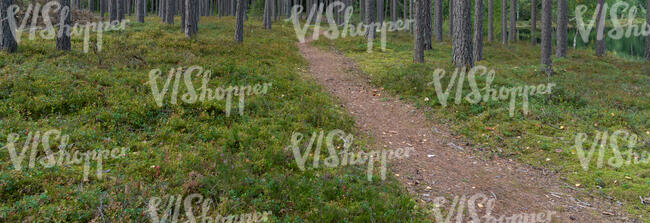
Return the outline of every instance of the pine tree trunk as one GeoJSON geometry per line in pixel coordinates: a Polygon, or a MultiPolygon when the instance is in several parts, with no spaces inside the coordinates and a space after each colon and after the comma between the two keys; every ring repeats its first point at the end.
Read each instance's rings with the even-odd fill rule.
{"type": "MultiPolygon", "coordinates": [[[[449,0],[449,31],[450,31],[449,35],[452,36],[453,36],[454,24],[454,8],[453,10],[454,4],[454,0],[449,0]]],[[[453,42],[453,37],[452,40],[453,42]]]]}
{"type": "Polygon", "coordinates": [[[117,1],[119,0],[108,0],[109,2],[109,6],[108,4],[109,10],[109,21],[112,22],[117,20],[118,16],[117,1]]]}
{"type": "Polygon", "coordinates": [[[380,24],[379,27],[380,29],[382,24],[382,23],[384,20],[384,0],[376,0],[377,6],[377,19],[376,21],[380,24]]]}
{"type": "Polygon", "coordinates": [[[443,41],[443,30],[442,26],[443,26],[442,4],[442,0],[434,0],[434,32],[433,30],[434,34],[435,41],[439,42],[443,41]]]}
{"type": "Polygon", "coordinates": [[[599,6],[600,5],[597,15],[597,29],[596,50],[596,56],[600,57],[605,55],[605,51],[604,31],[605,21],[605,16],[606,16],[603,9],[604,5],[604,0],[597,0],[599,6]]]}
{"type": "Polygon", "coordinates": [[[493,1],[495,0],[488,0],[488,40],[489,42],[493,42],[494,40],[494,17],[493,19],[494,14],[493,1]]]}
{"type": "Polygon", "coordinates": [[[506,45],[507,43],[507,16],[506,11],[507,7],[507,0],[501,0],[501,36],[501,40],[502,44],[506,45]]]}
{"type": "Polygon", "coordinates": [[[545,74],[550,75],[553,73],[552,62],[551,58],[552,48],[552,0],[542,0],[542,16],[541,45],[541,65],[542,65],[541,69],[545,74]]]}
{"type": "Polygon", "coordinates": [[[367,26],[366,29],[366,39],[370,40],[374,40],[375,34],[375,28],[377,28],[373,25],[374,21],[374,1],[372,0],[366,0],[365,3],[365,21],[364,21],[367,26]]]}
{"type": "Polygon", "coordinates": [[[531,43],[532,45],[536,45],[537,43],[536,32],[537,14],[537,4],[536,0],[531,0],[531,32],[530,30],[531,43]]]}
{"type": "Polygon", "coordinates": [[[10,23],[9,20],[10,16],[14,16],[13,12],[9,12],[8,9],[13,3],[13,0],[0,0],[0,15],[0,30],[2,39],[0,41],[0,49],[4,50],[10,53],[15,53],[17,50],[17,43],[15,38],[11,31],[10,23]]]}
{"type": "Polygon", "coordinates": [[[517,0],[511,0],[510,5],[510,9],[509,7],[510,13],[509,17],[510,15],[509,30],[509,41],[513,41],[512,42],[516,41],[516,31],[517,33],[516,26],[516,7],[517,0]]]}
{"type": "Polygon", "coordinates": [[[180,0],[181,3],[179,7],[180,17],[180,28],[181,32],[185,33],[187,21],[186,17],[187,15],[187,11],[186,4],[184,0],[180,0]]]}
{"type": "Polygon", "coordinates": [[[475,18],[474,21],[474,25],[473,50],[473,54],[472,59],[473,57],[474,61],[478,61],[482,60],[482,51],[483,43],[482,45],[483,38],[482,34],[483,28],[482,29],[483,21],[483,1],[481,0],[475,0],[474,7],[475,18]]]}
{"type": "Polygon", "coordinates": [[[187,38],[189,38],[193,37],[197,34],[198,30],[198,17],[199,19],[198,10],[198,0],[183,0],[185,16],[184,15],[185,23],[185,31],[184,31],[187,38]]]}
{"type": "Polygon", "coordinates": [[[101,19],[104,20],[105,15],[107,6],[106,5],[106,0],[99,0],[99,4],[100,14],[101,19]]]}
{"type": "Polygon", "coordinates": [[[236,21],[235,32],[235,36],[234,38],[237,43],[239,43],[243,42],[243,27],[245,10],[246,0],[239,0],[239,2],[237,5],[236,21]]]}
{"type": "Polygon", "coordinates": [[[452,62],[458,67],[469,66],[473,66],[472,53],[473,46],[472,48],[471,11],[471,4],[470,0],[457,0],[454,4],[454,11],[453,15],[454,19],[454,23],[452,47],[453,52],[452,57],[452,62]]]}
{"type": "Polygon", "coordinates": [[[432,36],[432,24],[431,5],[432,1],[430,0],[425,0],[423,1],[424,19],[424,38],[425,50],[432,50],[432,40],[431,42],[432,36]]]}
{"type": "Polygon", "coordinates": [[[88,0],[88,9],[91,13],[92,12],[95,10],[94,4],[94,0],[88,0]]]}
{"type": "Polygon", "coordinates": [[[136,4],[135,8],[136,12],[136,18],[137,22],[144,23],[145,11],[145,1],[147,0],[136,0],[136,4]]]}
{"type": "Polygon", "coordinates": [[[165,20],[165,24],[166,23],[171,25],[174,24],[175,6],[175,0],[166,0],[165,20]]]}
{"type": "MultiPolygon", "coordinates": [[[[650,35],[649,35],[647,36],[646,37],[646,44],[645,55],[646,61],[650,61],[650,35]]],[[[646,26],[650,26],[650,13],[647,13],[646,16],[646,26]]],[[[647,0],[646,11],[649,12],[650,12],[650,0],[647,0]]]]}
{"type": "Polygon", "coordinates": [[[557,15],[557,32],[556,57],[566,57],[566,53],[568,48],[568,33],[567,35],[568,23],[567,0],[558,0],[557,15]]]}
{"type": "Polygon", "coordinates": [[[263,21],[263,25],[265,29],[270,29],[272,28],[271,21],[271,9],[272,11],[271,1],[274,1],[272,0],[265,0],[264,14],[263,21]]]}
{"type": "Polygon", "coordinates": [[[425,12],[425,8],[423,4],[426,4],[426,0],[415,0],[414,3],[415,15],[414,36],[413,34],[414,40],[414,52],[413,63],[424,63],[424,54],[425,40],[424,42],[425,34],[424,35],[425,27],[425,18],[426,20],[425,12]]]}
{"type": "Polygon", "coordinates": [[[391,23],[393,27],[390,27],[394,30],[396,30],[397,14],[397,0],[391,0],[390,13],[391,11],[391,23]]]}
{"type": "Polygon", "coordinates": [[[71,47],[70,34],[71,23],[70,19],[71,15],[70,10],[70,0],[59,0],[59,4],[61,5],[61,9],[59,11],[59,18],[60,24],[59,29],[57,34],[56,45],[56,49],[64,51],[70,51],[71,47]]]}

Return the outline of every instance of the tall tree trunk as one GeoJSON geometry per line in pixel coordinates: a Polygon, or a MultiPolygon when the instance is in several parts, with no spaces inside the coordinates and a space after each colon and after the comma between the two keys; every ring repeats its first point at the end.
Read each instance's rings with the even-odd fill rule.
{"type": "Polygon", "coordinates": [[[423,1],[424,15],[424,26],[425,24],[424,31],[424,38],[425,50],[432,50],[432,40],[431,42],[432,36],[432,23],[431,6],[432,0],[425,0],[423,1]]]}
{"type": "Polygon", "coordinates": [[[488,0],[488,41],[490,42],[494,41],[494,17],[493,19],[494,13],[493,0],[488,0]]]}
{"type": "Polygon", "coordinates": [[[175,6],[175,0],[167,0],[165,16],[166,20],[165,22],[168,24],[174,24],[175,6]]]}
{"type": "Polygon", "coordinates": [[[568,48],[568,36],[567,31],[568,25],[567,0],[558,0],[557,15],[557,31],[556,57],[566,57],[566,53],[568,48]]]}
{"type": "Polygon", "coordinates": [[[599,8],[599,9],[597,13],[597,29],[596,50],[596,56],[600,57],[605,55],[605,50],[604,32],[605,20],[605,14],[603,9],[604,5],[604,0],[597,0],[597,4],[601,7],[596,7],[599,8]]]}
{"type": "Polygon", "coordinates": [[[11,31],[10,23],[9,18],[14,16],[13,12],[12,12],[7,9],[13,4],[13,0],[0,0],[0,31],[2,39],[0,41],[0,49],[4,50],[10,53],[15,53],[17,50],[17,43],[15,38],[11,31]]]}
{"type": "Polygon", "coordinates": [[[243,29],[244,17],[246,0],[239,0],[239,2],[237,5],[236,21],[235,32],[235,37],[234,37],[236,42],[239,43],[243,42],[243,29]]]}
{"type": "Polygon", "coordinates": [[[482,51],[483,43],[482,45],[483,38],[482,34],[483,28],[482,29],[483,21],[483,1],[481,0],[475,0],[474,9],[475,14],[474,25],[473,50],[473,57],[474,61],[478,61],[482,60],[482,51]]]}
{"type": "Polygon", "coordinates": [[[187,38],[189,38],[193,37],[197,34],[198,30],[198,17],[199,19],[198,10],[198,0],[183,0],[185,16],[184,15],[185,23],[185,31],[184,31],[187,38]]]}
{"type": "Polygon", "coordinates": [[[91,13],[92,12],[95,10],[94,1],[95,0],[88,0],[88,9],[91,13]]]}
{"type": "Polygon", "coordinates": [[[393,27],[390,27],[394,30],[396,30],[397,14],[397,0],[391,0],[390,12],[391,18],[391,23],[393,27]]]}
{"type": "MultiPolygon", "coordinates": [[[[453,36],[454,24],[454,0],[449,0],[449,31],[450,31],[449,35],[452,36],[453,36]]],[[[453,37],[452,40],[453,42],[453,37]]]]}
{"type": "Polygon", "coordinates": [[[180,31],[183,33],[185,33],[187,21],[186,17],[187,15],[187,10],[188,10],[186,6],[187,5],[184,0],[180,0],[181,3],[179,7],[180,17],[180,31]]]}
{"type": "Polygon", "coordinates": [[[112,22],[117,20],[118,16],[117,1],[119,0],[108,0],[109,4],[108,3],[109,15],[109,21],[112,22]]]}
{"type": "Polygon", "coordinates": [[[536,45],[537,43],[536,32],[537,14],[537,4],[536,0],[531,0],[531,32],[530,30],[531,43],[532,45],[536,45]]]}
{"type": "Polygon", "coordinates": [[[509,41],[511,41],[513,42],[517,40],[516,37],[517,30],[516,29],[516,18],[517,20],[516,14],[517,0],[511,0],[510,5],[510,9],[509,7],[510,13],[509,17],[510,15],[509,30],[509,41]]]}
{"type": "Polygon", "coordinates": [[[59,4],[61,5],[61,9],[59,11],[59,18],[60,24],[59,29],[57,34],[56,45],[56,49],[64,51],[70,51],[71,47],[70,35],[71,23],[70,19],[71,15],[70,10],[70,0],[59,0],[59,4]]]}
{"type": "Polygon", "coordinates": [[[507,6],[507,0],[501,0],[501,36],[501,41],[503,45],[507,44],[507,16],[506,12],[507,6]]]}
{"type": "Polygon", "coordinates": [[[426,20],[425,12],[425,8],[424,4],[426,4],[426,0],[415,0],[414,3],[415,15],[414,36],[413,34],[414,40],[414,52],[413,63],[423,63],[424,61],[425,39],[424,41],[425,35],[424,33],[425,29],[425,18],[426,20]]]}
{"type": "Polygon", "coordinates": [[[542,65],[541,69],[545,74],[550,75],[553,73],[552,62],[551,58],[552,48],[552,0],[542,0],[542,19],[541,42],[541,65],[542,65]]]}
{"type": "Polygon", "coordinates": [[[365,3],[365,24],[367,25],[366,30],[366,39],[370,40],[374,40],[375,36],[375,31],[376,27],[374,25],[374,5],[374,1],[372,0],[366,0],[365,3]]]}
{"type": "Polygon", "coordinates": [[[452,57],[452,61],[457,67],[468,66],[473,66],[472,54],[472,50],[471,17],[471,0],[457,0],[454,4],[454,11],[453,15],[454,19],[454,23],[452,47],[453,51],[452,57]]]}
{"type": "Polygon", "coordinates": [[[137,22],[144,23],[145,13],[146,7],[145,9],[145,4],[146,0],[136,0],[136,4],[135,8],[136,12],[136,18],[137,22]]]}
{"type": "Polygon", "coordinates": [[[442,26],[443,26],[442,4],[442,0],[434,0],[434,29],[434,33],[435,41],[441,42],[443,39],[443,30],[442,26]]]}
{"type": "Polygon", "coordinates": [[[381,27],[381,25],[384,20],[384,0],[376,0],[377,5],[377,19],[376,21],[380,24],[379,27],[381,27]]]}
{"type": "Polygon", "coordinates": [[[272,15],[271,9],[272,11],[271,5],[273,0],[265,0],[264,15],[263,20],[263,24],[264,28],[269,29],[271,29],[271,13],[272,15]]]}
{"type": "MultiPolygon", "coordinates": [[[[647,35],[646,38],[646,44],[645,55],[646,61],[650,61],[650,35],[647,35]]],[[[650,26],[650,13],[646,13],[646,26],[650,26]]],[[[650,0],[647,0],[646,11],[646,12],[650,12],[650,0]]]]}

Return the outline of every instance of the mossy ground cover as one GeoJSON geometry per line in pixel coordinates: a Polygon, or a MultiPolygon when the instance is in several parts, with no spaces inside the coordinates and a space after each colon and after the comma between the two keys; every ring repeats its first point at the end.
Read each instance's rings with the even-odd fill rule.
{"type": "MultiPolygon", "coordinates": [[[[152,196],[162,197],[164,202],[168,195],[199,193],[215,203],[209,216],[271,211],[272,222],[419,222],[423,215],[414,209],[415,203],[393,179],[368,182],[363,167],[299,170],[288,146],[293,132],[309,135],[313,132],[339,129],[356,134],[352,121],[320,87],[304,75],[306,64],[299,55],[293,30],[286,25],[274,24],[273,31],[263,30],[259,21],[251,19],[245,23],[245,41],[240,46],[233,41],[234,18],[201,18],[198,39],[187,40],[179,31],[178,18],[175,25],[161,24],[158,17],[148,17],[145,24],[130,23],[126,30],[103,33],[103,52],[81,53],[82,38],[72,39],[73,52],[55,52],[54,40],[29,40],[24,37],[17,54],[0,53],[0,147],[5,147],[8,134],[15,133],[21,136],[17,148],[20,152],[27,133],[56,129],[69,136],[73,150],[87,151],[102,148],[127,147],[126,156],[120,159],[103,160],[104,179],[97,179],[94,173],[97,163],[91,163],[89,181],[82,180],[83,165],[67,165],[44,168],[38,164],[33,168],[15,170],[6,149],[0,150],[0,222],[101,222],[149,222],[145,206],[152,196]],[[169,69],[197,65],[213,71],[209,87],[273,83],[266,95],[251,96],[246,99],[244,115],[238,115],[236,107],[228,118],[224,113],[225,101],[170,104],[167,97],[162,107],[157,106],[148,82],[150,69],[162,69],[164,79],[169,69]]],[[[367,140],[359,139],[354,144],[356,149],[366,149],[367,140]]],[[[200,78],[193,78],[193,86],[200,86],[200,78]]],[[[46,154],[40,146],[37,154],[40,158],[46,154]]],[[[58,146],[58,140],[51,140],[52,148],[58,146]]],[[[28,154],[23,166],[30,160],[28,154]]],[[[321,156],[328,155],[325,148],[321,156]]]]}
{"type": "MultiPolygon", "coordinates": [[[[598,196],[609,198],[622,203],[629,213],[650,223],[650,205],[642,204],[639,197],[650,197],[650,164],[633,164],[616,168],[606,165],[612,154],[612,149],[606,149],[603,168],[596,168],[596,157],[591,160],[588,171],[583,169],[574,146],[575,134],[586,133],[588,138],[583,147],[587,150],[591,147],[596,131],[607,131],[611,134],[618,129],[639,135],[639,142],[633,150],[639,154],[650,151],[650,75],[650,66],[642,61],[620,58],[612,53],[602,58],[595,57],[593,50],[569,50],[567,58],[553,58],[553,64],[556,74],[549,77],[540,72],[540,48],[524,40],[504,46],[496,42],[484,44],[484,60],[477,63],[495,71],[496,75],[492,88],[556,83],[550,94],[530,96],[530,113],[523,115],[521,100],[517,99],[515,115],[510,118],[508,110],[508,100],[489,101],[472,104],[463,99],[460,104],[455,104],[456,85],[451,88],[447,107],[441,106],[435,91],[432,74],[436,68],[445,69],[447,77],[442,80],[443,91],[447,86],[455,67],[451,63],[451,45],[447,34],[443,43],[434,43],[433,50],[425,52],[425,64],[413,64],[412,36],[406,32],[388,34],[386,52],[379,49],[379,40],[375,40],[373,53],[366,53],[367,41],[360,37],[331,40],[321,37],[315,44],[323,48],[340,51],[357,62],[361,70],[367,74],[376,86],[382,87],[401,98],[430,111],[431,117],[448,124],[459,134],[471,140],[486,158],[496,156],[517,159],[534,166],[560,172],[568,185],[598,196]]],[[[486,75],[476,77],[479,90],[485,86],[486,75]]],[[[462,89],[462,97],[466,96],[472,91],[466,82],[462,89]]],[[[619,139],[619,149],[627,151],[623,141],[619,139]]]]}

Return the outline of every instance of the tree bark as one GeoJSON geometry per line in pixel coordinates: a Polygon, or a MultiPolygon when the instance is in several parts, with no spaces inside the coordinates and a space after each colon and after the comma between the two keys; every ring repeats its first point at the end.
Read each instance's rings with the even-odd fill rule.
{"type": "Polygon", "coordinates": [[[488,0],[488,41],[490,42],[494,41],[494,17],[493,19],[494,13],[493,0],[488,0]]]}
{"type": "Polygon", "coordinates": [[[198,0],[183,0],[184,6],[185,17],[184,15],[185,22],[185,29],[184,31],[187,38],[190,38],[195,36],[198,32],[198,17],[199,19],[198,10],[198,0]]]}
{"type": "Polygon", "coordinates": [[[556,30],[557,35],[556,40],[557,40],[556,47],[556,57],[566,57],[566,53],[568,48],[568,36],[567,32],[568,26],[567,0],[558,0],[557,15],[557,32],[556,30]]]}
{"type": "Polygon", "coordinates": [[[516,41],[516,8],[517,0],[511,0],[510,5],[510,9],[509,7],[510,13],[510,18],[509,27],[509,41],[513,41],[512,42],[516,41]]]}
{"type": "Polygon", "coordinates": [[[0,29],[2,38],[0,42],[0,49],[4,50],[10,53],[15,53],[17,50],[17,43],[15,38],[11,31],[10,23],[9,18],[14,16],[13,12],[9,12],[7,9],[13,4],[13,0],[0,0],[0,15],[0,29]]]}
{"type": "Polygon", "coordinates": [[[384,0],[376,0],[377,6],[377,12],[376,17],[377,15],[377,20],[376,20],[379,24],[379,28],[381,28],[382,23],[384,20],[384,0]]]}
{"type": "Polygon", "coordinates": [[[106,0],[99,0],[99,4],[100,14],[101,19],[104,20],[105,15],[107,6],[106,5],[106,0]]]}
{"type": "Polygon", "coordinates": [[[553,72],[552,63],[551,57],[552,49],[552,0],[542,0],[542,19],[541,42],[541,66],[542,64],[541,71],[550,76],[553,72]]]}
{"type": "Polygon", "coordinates": [[[136,18],[137,22],[144,23],[145,11],[145,1],[147,0],[136,0],[136,4],[135,8],[136,12],[136,18]]]}
{"type": "Polygon", "coordinates": [[[181,0],[181,3],[179,8],[180,16],[180,30],[182,33],[186,33],[185,32],[187,21],[186,17],[187,15],[187,10],[188,10],[186,6],[187,5],[184,0],[181,0]]]}
{"type": "Polygon", "coordinates": [[[366,0],[365,3],[365,17],[364,21],[367,26],[366,29],[366,33],[365,35],[367,40],[374,40],[375,36],[375,32],[374,19],[374,4],[373,6],[374,1],[372,0],[366,0]]]}
{"type": "Polygon", "coordinates": [[[599,9],[597,13],[597,29],[596,50],[596,56],[600,57],[605,55],[605,50],[604,32],[605,20],[605,14],[603,9],[604,5],[604,0],[597,0],[599,6],[600,5],[599,9]]]}
{"type": "MultiPolygon", "coordinates": [[[[271,21],[272,7],[271,5],[273,0],[265,0],[264,14],[263,21],[263,25],[265,29],[270,29],[272,28],[271,21]]],[[[307,13],[309,13],[308,11],[307,13]]]]}
{"type": "Polygon", "coordinates": [[[246,3],[244,2],[247,0],[239,0],[239,2],[237,5],[236,21],[235,32],[235,36],[234,38],[237,43],[242,43],[243,41],[243,27],[244,19],[245,7],[244,7],[246,3]]]}
{"type": "Polygon", "coordinates": [[[439,42],[443,41],[443,27],[442,29],[443,24],[442,5],[442,0],[434,0],[434,32],[433,30],[434,34],[435,41],[439,42]]]}
{"type": "MultiPolygon", "coordinates": [[[[531,43],[532,45],[536,45],[537,43],[536,33],[537,15],[537,4],[536,0],[531,0],[531,32],[530,30],[531,43]]],[[[560,1],[562,0],[558,0],[560,1]]]]}
{"type": "Polygon", "coordinates": [[[422,4],[426,4],[426,0],[415,0],[414,2],[415,16],[414,35],[414,52],[413,63],[424,63],[424,51],[425,43],[424,39],[425,37],[424,33],[425,29],[425,21],[426,17],[424,14],[425,8],[422,4]]]}
{"type": "Polygon", "coordinates": [[[117,20],[118,16],[117,1],[119,0],[108,0],[109,4],[108,3],[109,13],[109,21],[112,22],[117,20]]]}
{"type": "Polygon", "coordinates": [[[453,51],[452,58],[453,63],[458,67],[469,66],[473,66],[472,54],[472,50],[471,19],[471,4],[470,0],[457,0],[454,4],[454,23],[452,47],[453,51]]]}
{"type": "MultiPolygon", "coordinates": [[[[397,0],[391,0],[390,12],[391,14],[391,25],[394,27],[390,27],[394,30],[396,30],[397,14],[397,0]]],[[[347,4],[346,5],[347,7],[347,4]]]]}
{"type": "MultiPolygon", "coordinates": [[[[650,35],[649,35],[647,36],[646,37],[646,44],[645,55],[646,61],[650,61],[650,35]]],[[[647,13],[646,16],[646,26],[650,26],[650,13],[647,13]]],[[[647,0],[646,11],[646,12],[650,12],[650,0],[647,0]]]]}
{"type": "Polygon", "coordinates": [[[483,39],[482,34],[483,28],[483,1],[481,0],[475,0],[474,9],[475,14],[474,25],[473,50],[473,57],[474,61],[478,61],[482,60],[482,47],[483,47],[482,43],[483,39]]]}
{"type": "Polygon", "coordinates": [[[71,29],[70,22],[71,24],[70,17],[70,0],[59,0],[59,4],[61,5],[61,9],[59,11],[59,19],[60,23],[56,41],[56,49],[64,51],[70,51],[71,47],[70,34],[71,29]]]}
{"type": "Polygon", "coordinates": [[[432,24],[431,5],[432,1],[430,0],[425,0],[423,1],[424,19],[424,38],[425,50],[432,50],[432,40],[431,42],[432,36],[432,24]]]}
{"type": "Polygon", "coordinates": [[[167,0],[165,18],[167,24],[174,24],[175,8],[175,0],[167,0]]]}
{"type": "Polygon", "coordinates": [[[506,0],[501,0],[501,36],[501,40],[502,44],[506,45],[507,43],[507,13],[506,15],[507,4],[506,0]]]}

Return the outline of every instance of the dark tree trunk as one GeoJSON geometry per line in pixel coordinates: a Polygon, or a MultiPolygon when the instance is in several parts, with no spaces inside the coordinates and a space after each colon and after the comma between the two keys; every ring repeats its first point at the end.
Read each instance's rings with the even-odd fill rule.
{"type": "Polygon", "coordinates": [[[432,25],[431,4],[432,0],[425,0],[423,1],[424,19],[424,26],[425,24],[424,31],[424,38],[425,50],[432,50],[432,40],[431,42],[432,36],[432,25]]]}
{"type": "MultiPolygon", "coordinates": [[[[409,18],[408,13],[408,0],[403,0],[403,19],[406,21],[408,21],[409,18]]],[[[361,6],[362,10],[364,7],[365,6],[361,6]]],[[[363,2],[363,0],[360,1],[363,2]]]]}
{"type": "Polygon", "coordinates": [[[537,4],[536,0],[531,0],[531,35],[530,33],[531,39],[531,43],[532,45],[536,45],[537,43],[536,33],[537,13],[537,4]]]}
{"type": "Polygon", "coordinates": [[[146,8],[145,7],[145,1],[147,0],[136,0],[136,4],[135,8],[136,12],[136,18],[137,22],[144,23],[145,13],[146,8]]]}
{"type": "Polygon", "coordinates": [[[112,21],[110,22],[117,20],[118,16],[117,1],[119,0],[108,0],[109,2],[108,6],[109,8],[109,21],[112,21]]]}
{"type": "Polygon", "coordinates": [[[381,25],[384,20],[384,0],[376,0],[377,6],[377,19],[376,21],[381,25]]]}
{"type": "Polygon", "coordinates": [[[597,4],[601,7],[596,7],[599,8],[599,9],[597,13],[597,29],[596,50],[596,56],[600,57],[605,55],[605,50],[604,32],[605,20],[605,14],[603,9],[604,5],[604,0],[597,0],[597,4]]]}
{"type": "Polygon", "coordinates": [[[0,49],[4,50],[10,53],[15,53],[17,50],[17,43],[15,38],[11,31],[10,24],[9,20],[10,16],[14,16],[12,12],[8,12],[8,8],[13,4],[13,0],[0,0],[0,15],[0,28],[2,38],[0,42],[0,49]]]}
{"type": "Polygon", "coordinates": [[[187,20],[186,21],[187,11],[186,4],[184,0],[180,0],[181,3],[179,7],[180,19],[180,29],[182,33],[185,33],[186,28],[186,24],[187,20]]]}
{"type": "MultiPolygon", "coordinates": [[[[271,14],[272,14],[271,9],[272,11],[272,5],[271,5],[273,0],[265,0],[264,15],[263,20],[263,24],[264,28],[269,29],[273,28],[272,27],[271,14]]],[[[306,12],[309,13],[309,12],[310,11],[306,12]]],[[[311,6],[310,7],[311,9],[311,6]]]]}
{"type": "Polygon", "coordinates": [[[373,25],[374,21],[374,1],[372,0],[366,0],[365,3],[365,24],[368,25],[366,29],[366,39],[370,40],[374,40],[375,34],[375,28],[377,28],[373,25]]]}
{"type": "Polygon", "coordinates": [[[185,33],[186,37],[190,38],[196,35],[198,31],[198,17],[199,19],[198,10],[198,0],[184,0],[183,3],[184,3],[185,13],[184,20],[185,18],[185,33]]]}
{"type": "Polygon", "coordinates": [[[234,38],[237,43],[239,43],[243,42],[243,27],[244,19],[245,7],[246,3],[244,2],[247,0],[239,0],[238,4],[237,5],[236,19],[235,34],[234,38]]]}
{"type": "Polygon", "coordinates": [[[454,23],[452,47],[453,52],[452,56],[452,60],[454,64],[458,67],[467,66],[473,66],[472,53],[473,46],[472,48],[471,13],[471,0],[457,0],[454,4],[454,11],[453,15],[454,19],[454,23]]]}
{"type": "MultiPolygon", "coordinates": [[[[646,44],[645,55],[646,61],[650,61],[650,35],[649,35],[647,36],[646,37],[646,44]]],[[[646,16],[646,26],[650,26],[650,13],[647,13],[646,16]]],[[[647,0],[646,11],[649,12],[650,12],[650,0],[647,0]]]]}
{"type": "Polygon", "coordinates": [[[424,19],[426,19],[425,12],[426,7],[422,4],[426,4],[427,0],[415,0],[414,2],[415,16],[414,35],[414,57],[413,59],[414,63],[423,63],[424,61],[425,39],[424,41],[425,35],[424,33],[425,29],[425,23],[424,19]]]}
{"type": "MultiPolygon", "coordinates": [[[[449,31],[450,31],[449,35],[452,36],[453,36],[454,24],[454,8],[453,10],[454,4],[454,0],[449,0],[449,31]]],[[[452,40],[453,42],[453,37],[452,40]]]]}
{"type": "Polygon", "coordinates": [[[495,0],[488,0],[488,41],[490,42],[494,41],[494,17],[493,19],[494,14],[493,1],[495,0]]]}
{"type": "Polygon", "coordinates": [[[394,30],[396,29],[397,15],[397,0],[391,0],[390,12],[391,18],[391,23],[393,27],[390,27],[394,30]]]}
{"type": "Polygon", "coordinates": [[[556,57],[566,57],[566,53],[568,48],[568,36],[567,31],[568,25],[567,0],[558,0],[557,15],[557,29],[556,34],[557,32],[556,57]]]}
{"type": "Polygon", "coordinates": [[[126,0],[117,0],[118,4],[118,16],[117,20],[121,21],[122,20],[125,18],[126,6],[126,0]]]}
{"type": "Polygon", "coordinates": [[[541,42],[541,65],[542,65],[541,69],[545,74],[550,75],[553,73],[552,62],[551,58],[552,48],[552,0],[542,0],[542,19],[541,42]]]}
{"type": "Polygon", "coordinates": [[[511,0],[510,5],[510,9],[509,7],[510,13],[510,18],[509,27],[509,40],[514,42],[515,41],[516,41],[516,16],[516,8],[517,0],[511,0]]]}
{"type": "Polygon", "coordinates": [[[167,24],[174,24],[175,6],[175,0],[167,0],[165,18],[167,24]]]}
{"type": "Polygon", "coordinates": [[[482,51],[483,43],[482,45],[483,38],[482,34],[483,28],[482,29],[483,21],[483,1],[481,0],[475,0],[474,10],[475,14],[474,25],[473,50],[473,57],[474,61],[478,61],[482,60],[482,51]]]}
{"type": "Polygon", "coordinates": [[[434,37],[436,41],[441,42],[443,39],[443,30],[442,26],[443,26],[442,4],[442,0],[434,0],[434,28],[433,33],[434,31],[434,37]]]}
{"type": "Polygon", "coordinates": [[[507,16],[506,11],[507,7],[507,0],[501,0],[501,36],[500,34],[502,44],[507,44],[507,16]]]}
{"type": "Polygon", "coordinates": [[[101,16],[102,20],[104,19],[107,7],[106,0],[99,0],[100,18],[101,16]]]}
{"type": "Polygon", "coordinates": [[[56,49],[64,51],[70,51],[71,47],[70,34],[70,23],[71,25],[70,16],[70,0],[59,0],[59,4],[61,5],[61,9],[59,11],[59,18],[60,24],[59,29],[57,34],[56,45],[56,49]]]}
{"type": "Polygon", "coordinates": [[[93,12],[95,8],[94,5],[94,0],[88,0],[88,10],[92,12],[93,12]]]}

